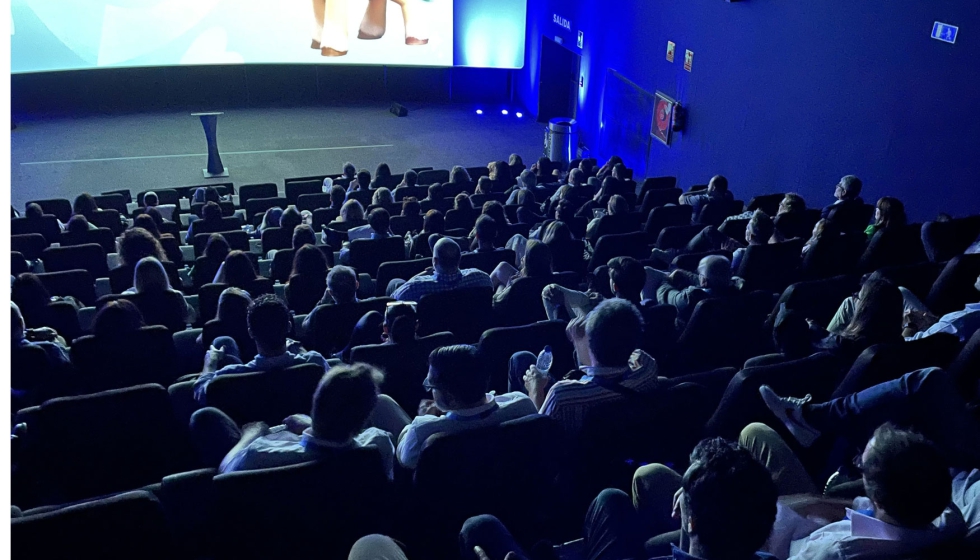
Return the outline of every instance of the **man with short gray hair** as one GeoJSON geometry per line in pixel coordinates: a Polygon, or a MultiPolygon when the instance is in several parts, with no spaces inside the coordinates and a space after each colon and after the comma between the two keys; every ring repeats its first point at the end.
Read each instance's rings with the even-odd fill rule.
{"type": "MultiPolygon", "coordinates": [[[[706,297],[722,297],[736,293],[731,278],[731,263],[726,257],[719,255],[710,255],[701,259],[696,275],[680,269],[675,270],[669,274],[661,276],[661,282],[656,291],[657,303],[673,305],[678,310],[678,323],[686,323],[697,303],[706,297]]],[[[648,273],[653,269],[647,268],[648,273]]]]}

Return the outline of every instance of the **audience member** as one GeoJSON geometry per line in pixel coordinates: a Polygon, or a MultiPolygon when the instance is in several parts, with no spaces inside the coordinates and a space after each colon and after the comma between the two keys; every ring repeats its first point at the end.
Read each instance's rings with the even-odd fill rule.
{"type": "Polygon", "coordinates": [[[821,219],[830,219],[832,211],[850,207],[863,205],[863,201],[860,197],[862,186],[862,181],[854,175],[846,175],[836,184],[834,194],[835,202],[823,208],[821,214],[821,219]]]}
{"type": "Polygon", "coordinates": [[[160,204],[158,195],[152,191],[148,191],[143,196],[144,207],[148,210],[154,208],[160,212],[162,218],[169,221],[173,221],[173,215],[177,208],[176,204],[160,204]]]}
{"type": "Polygon", "coordinates": [[[807,357],[814,352],[811,340],[809,327],[804,316],[798,312],[787,308],[783,302],[780,306],[773,324],[773,330],[772,339],[777,353],[763,355],[751,358],[746,361],[743,368],[755,367],[779,364],[807,357]]]}
{"type": "Polygon", "coordinates": [[[118,242],[118,250],[120,265],[124,267],[134,267],[142,259],[146,257],[154,257],[161,261],[166,261],[165,253],[158,239],[145,229],[134,227],[124,231],[118,242]]]}
{"type": "Polygon", "coordinates": [[[609,198],[606,210],[604,213],[593,218],[588,224],[586,230],[586,238],[594,245],[598,240],[596,235],[600,221],[605,216],[614,216],[619,217],[614,219],[627,219],[629,212],[629,206],[627,201],[623,196],[615,195],[609,198]]]}
{"type": "Polygon", "coordinates": [[[726,257],[718,255],[709,255],[700,260],[696,276],[686,271],[678,269],[668,274],[647,267],[648,283],[656,286],[656,298],[658,303],[672,305],[677,308],[679,325],[686,323],[698,302],[705,297],[728,297],[736,292],[731,280],[731,265],[726,257]]]}
{"type": "Polygon", "coordinates": [[[489,381],[489,374],[478,356],[476,347],[467,345],[457,345],[439,348],[433,351],[429,359],[429,371],[424,383],[426,389],[432,391],[433,399],[420,402],[419,415],[402,430],[398,438],[397,453],[399,463],[408,468],[415,468],[425,443],[431,437],[437,434],[448,434],[495,425],[536,413],[536,407],[527,396],[516,391],[497,396],[487,392],[489,381]]]}
{"type": "Polygon", "coordinates": [[[427,197],[423,200],[435,202],[440,201],[443,199],[444,186],[440,183],[433,183],[428,187],[427,192],[427,197]]]}
{"type": "Polygon", "coordinates": [[[227,284],[247,291],[252,288],[252,284],[255,279],[259,278],[251,258],[245,253],[239,250],[235,250],[228,253],[228,254],[215,276],[214,283],[218,283],[227,284]]]}
{"type": "MultiPolygon", "coordinates": [[[[748,246],[757,245],[765,245],[769,243],[775,230],[775,226],[772,220],[765,213],[760,210],[756,210],[746,227],[745,234],[745,239],[748,246]]],[[[733,253],[731,264],[731,268],[733,275],[738,272],[741,262],[744,257],[747,247],[738,247],[733,253]]]]}
{"type": "Polygon", "coordinates": [[[343,168],[343,173],[342,177],[344,178],[353,180],[356,176],[357,171],[353,163],[348,161],[344,163],[343,168]]]}
{"type": "Polygon", "coordinates": [[[699,219],[701,211],[709,202],[717,200],[723,200],[730,201],[735,199],[729,190],[728,180],[723,176],[717,175],[712,177],[705,191],[696,191],[682,194],[679,199],[679,204],[692,206],[692,223],[699,223],[699,219]]]}
{"type": "Polygon", "coordinates": [[[494,302],[495,306],[506,299],[513,282],[520,278],[546,278],[552,276],[552,264],[551,251],[545,243],[535,240],[530,240],[521,261],[521,269],[519,270],[512,265],[505,261],[500,262],[490,276],[494,290],[494,302]]]}
{"type": "Polygon", "coordinates": [[[540,412],[557,419],[571,437],[578,432],[589,410],[598,405],[626,398],[624,392],[643,394],[655,391],[660,384],[656,361],[639,348],[642,339],[643,321],[638,309],[627,300],[616,298],[602,302],[586,315],[577,317],[570,322],[566,331],[575,348],[579,367],[586,374],[579,380],[565,379],[552,384],[550,377],[541,374],[526,353],[525,363],[515,363],[521,360],[520,355],[512,357],[512,378],[515,370],[526,364],[524,386],[540,412]]]}
{"type": "Polygon", "coordinates": [[[126,338],[130,337],[144,326],[142,315],[138,308],[131,302],[125,299],[121,299],[108,302],[97,312],[93,321],[92,333],[95,337],[103,340],[124,342],[126,338]]]}
{"type": "MultiPolygon", "coordinates": [[[[855,463],[868,497],[842,503],[815,496],[810,501],[836,507],[836,516],[808,517],[782,510],[775,526],[781,529],[768,546],[775,555],[800,560],[811,558],[835,558],[843,548],[849,551],[849,557],[888,558],[919,557],[963,537],[966,531],[980,527],[977,459],[980,446],[980,429],[957,393],[953,383],[942,370],[932,368],[909,373],[902,377],[823,404],[810,403],[811,398],[780,398],[767,385],[760,388],[764,401],[799,443],[808,448],[822,435],[837,436],[849,444],[867,441],[855,463]],[[923,435],[895,425],[891,422],[923,429],[923,435]],[[845,512],[845,505],[855,508],[845,512]]],[[[768,450],[767,468],[775,475],[798,482],[793,493],[818,493],[818,489],[780,435],[763,424],[752,424],[741,435],[754,448],[768,450]]]]}
{"type": "Polygon", "coordinates": [[[346,192],[343,187],[337,185],[333,185],[329,192],[331,204],[330,208],[337,211],[338,215],[343,206],[346,199],[346,192]]]}
{"type": "Polygon", "coordinates": [[[303,223],[303,219],[298,209],[295,205],[289,205],[281,214],[279,223],[279,227],[283,230],[290,232],[290,238],[295,228],[303,223]]]}
{"type": "Polygon", "coordinates": [[[382,187],[377,189],[372,196],[372,205],[384,207],[389,207],[394,205],[394,198],[391,191],[387,187],[382,187]]]}
{"type": "Polygon", "coordinates": [[[12,348],[16,349],[31,346],[41,348],[47,356],[49,365],[54,366],[67,366],[70,362],[64,339],[51,327],[27,328],[19,306],[11,300],[12,327],[11,332],[12,348]]]}
{"type": "Polygon", "coordinates": [[[72,234],[78,234],[97,229],[97,227],[89,223],[85,216],[78,214],[72,216],[68,221],[65,227],[65,232],[72,234]]]}
{"type": "Polygon", "coordinates": [[[30,203],[26,205],[24,217],[28,218],[32,220],[38,220],[42,218],[44,214],[42,207],[36,203],[30,203]]]}
{"type": "MultiPolygon", "coordinates": [[[[86,193],[82,193],[75,198],[72,209],[72,216],[79,215],[84,216],[89,223],[89,229],[97,229],[95,225],[91,223],[96,211],[99,210],[97,203],[93,195],[86,193]]],[[[66,224],[62,224],[62,229],[64,229],[66,224]]]]}
{"type": "Polygon", "coordinates": [[[391,281],[387,289],[388,293],[395,299],[401,301],[418,301],[425,295],[450,291],[459,289],[484,287],[493,288],[489,275],[477,269],[459,269],[461,252],[458,244],[451,239],[444,238],[435,243],[432,260],[433,264],[431,268],[405,281],[397,279],[391,281]]]}
{"type": "Polygon", "coordinates": [[[192,323],[194,318],[181,292],[172,288],[165,270],[160,261],[154,257],[145,257],[138,262],[134,269],[133,287],[126,290],[122,294],[140,294],[144,300],[154,300],[158,303],[152,307],[169,308],[177,308],[185,323],[192,323]]]}
{"type": "Polygon", "coordinates": [[[368,419],[383,400],[379,398],[378,390],[383,374],[367,364],[338,365],[325,373],[314,393],[311,414],[296,414],[285,419],[282,426],[271,429],[261,421],[240,427],[223,412],[213,407],[206,407],[195,412],[191,419],[191,431],[203,462],[210,467],[217,466],[221,473],[271,468],[297,464],[334,455],[338,449],[373,447],[379,451],[389,479],[393,477],[394,450],[390,433],[374,427],[367,427],[368,419]]]}
{"type": "Polygon", "coordinates": [[[429,242],[430,236],[434,234],[445,234],[445,219],[443,213],[435,209],[427,211],[423,219],[423,225],[422,229],[417,235],[413,236],[410,251],[411,258],[420,258],[431,257],[432,253],[429,242]]]}
{"type": "Polygon", "coordinates": [[[19,274],[12,282],[10,296],[12,302],[17,304],[28,328],[39,329],[46,326],[51,319],[51,313],[50,304],[56,302],[67,302],[77,309],[81,309],[82,305],[73,296],[52,296],[36,274],[27,272],[19,274]]]}
{"type": "MultiPolygon", "coordinates": [[[[559,310],[564,309],[568,316],[572,318],[587,315],[604,299],[600,293],[591,290],[584,292],[572,290],[556,284],[549,284],[542,292],[542,298],[548,318],[552,320],[559,318],[559,310]]],[[[610,290],[615,298],[624,299],[634,304],[638,304],[641,300],[641,293],[646,282],[646,273],[643,266],[635,259],[631,257],[616,257],[607,262],[610,290]]]]}
{"type": "Polygon", "coordinates": [[[877,232],[887,230],[900,228],[905,226],[907,222],[904,206],[902,202],[896,198],[892,197],[882,197],[877,202],[874,215],[874,223],[868,226],[865,232],[871,239],[877,232]]]}
{"type": "Polygon", "coordinates": [[[218,233],[212,233],[209,237],[202,254],[202,258],[196,260],[194,265],[190,271],[190,275],[194,286],[198,288],[205,284],[214,282],[217,273],[230,251],[230,247],[224,236],[218,233]]]}
{"type": "Polygon", "coordinates": [[[292,316],[285,304],[274,295],[263,295],[254,299],[249,306],[247,321],[250,334],[255,343],[257,354],[254,359],[244,364],[240,363],[238,346],[231,337],[220,337],[215,340],[205,357],[203,372],[194,384],[194,392],[196,400],[203,404],[206,397],[207,386],[219,375],[278,370],[305,363],[313,363],[326,368],[326,360],[316,351],[306,351],[298,342],[290,340],[288,336],[292,329],[292,316]],[[218,367],[226,355],[239,361],[223,367],[218,367]]]}
{"type": "Polygon", "coordinates": [[[325,256],[322,251],[312,244],[305,244],[294,252],[292,269],[284,293],[288,308],[298,314],[308,314],[318,304],[327,287],[328,264],[325,256]]]}
{"type": "Polygon", "coordinates": [[[817,326],[812,327],[815,331],[826,336],[816,344],[816,348],[840,354],[849,358],[855,358],[865,349],[874,344],[902,342],[902,316],[904,312],[904,303],[901,291],[888,280],[873,274],[861,287],[852,316],[843,329],[838,331],[835,324],[841,320],[833,321],[830,326],[835,331],[824,332],[817,326]]]}
{"type": "Polygon", "coordinates": [[[260,223],[260,224],[255,233],[255,238],[260,238],[262,232],[269,228],[275,227],[279,227],[283,210],[277,206],[266,210],[260,223]]]}
{"type": "Polygon", "coordinates": [[[456,165],[451,169],[449,177],[449,184],[450,184],[461,189],[465,189],[469,187],[471,180],[469,173],[464,167],[456,165]]]}
{"type": "Polygon", "coordinates": [[[192,244],[195,235],[202,233],[213,233],[218,232],[225,226],[221,209],[218,203],[212,202],[207,202],[201,209],[202,219],[190,222],[185,238],[186,244],[192,244]]]}
{"type": "Polygon", "coordinates": [[[496,221],[487,214],[483,214],[478,218],[474,227],[475,235],[471,249],[475,245],[474,251],[480,253],[493,251],[496,249],[495,245],[498,234],[498,226],[496,221]]]}

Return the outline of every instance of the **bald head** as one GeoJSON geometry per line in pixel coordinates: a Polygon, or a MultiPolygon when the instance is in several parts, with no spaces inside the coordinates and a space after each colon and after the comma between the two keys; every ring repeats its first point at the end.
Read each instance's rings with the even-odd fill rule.
{"type": "Polygon", "coordinates": [[[718,255],[712,255],[703,258],[700,262],[698,268],[698,272],[701,282],[701,287],[706,288],[722,288],[728,286],[731,281],[731,266],[730,262],[726,257],[718,255]]]}
{"type": "Polygon", "coordinates": [[[453,240],[448,238],[442,238],[437,241],[433,249],[433,266],[437,272],[448,274],[455,274],[459,269],[461,254],[460,246],[453,240]]]}

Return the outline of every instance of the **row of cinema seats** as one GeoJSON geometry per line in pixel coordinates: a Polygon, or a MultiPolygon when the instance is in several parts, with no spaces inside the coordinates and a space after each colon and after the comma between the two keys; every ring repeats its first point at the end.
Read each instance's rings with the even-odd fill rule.
{"type": "MultiPolygon", "coordinates": [[[[168,557],[261,558],[299,554],[309,543],[299,539],[241,539],[242,529],[249,526],[316,534],[316,527],[330,526],[329,537],[318,537],[318,551],[328,558],[343,558],[355,538],[374,531],[411,535],[410,544],[428,550],[443,550],[466,517],[490,512],[516,527],[522,540],[566,535],[559,522],[569,501],[592,496],[597,488],[627,485],[637,460],[683,463],[683,456],[704,432],[737,438],[736,427],[755,420],[777,425],[770,412],[749,398],[763,382],[782,392],[811,385],[804,380],[831,378],[822,397],[862,388],[921,365],[944,365],[956,379],[976,381],[976,369],[980,364],[980,334],[959,351],[959,343],[941,337],[906,343],[903,348],[871,347],[848,369],[822,353],[784,364],[744,369],[722,368],[680,378],[652,401],[597,409],[589,415],[577,440],[565,440],[558,425],[545,416],[533,416],[495,428],[435,438],[427,444],[413,477],[400,470],[393,485],[386,479],[374,450],[343,451],[330,460],[288,467],[222,475],[211,469],[197,469],[182,423],[175,414],[178,389],[149,384],[85,396],[54,399],[21,415],[31,418],[31,433],[22,441],[14,440],[14,449],[33,478],[31,487],[46,499],[26,511],[15,510],[12,526],[15,558],[46,552],[65,553],[73,546],[99,552],[102,557],[168,557]],[[512,492],[515,478],[528,483],[527,492],[512,492]],[[564,484],[572,483],[575,493],[563,493],[564,484]],[[51,531],[63,531],[58,539],[50,539],[51,531]]],[[[208,398],[240,422],[270,420],[309,400],[320,373],[313,365],[285,371],[238,375],[216,380],[208,398]]],[[[14,471],[15,489],[25,484],[14,471]]]]}
{"type": "MultiPolygon", "coordinates": [[[[763,271],[736,298],[701,300],[682,332],[675,332],[673,308],[646,304],[642,310],[648,327],[644,344],[670,378],[667,390],[655,400],[598,410],[587,418],[582,435],[570,443],[550,418],[534,417],[493,429],[433,439],[425,451],[414,476],[400,470],[391,484],[380,471],[378,457],[364,453],[340,453],[334,461],[219,476],[198,466],[187,436],[187,420],[197,405],[190,394],[194,376],[183,377],[179,339],[196,331],[173,334],[164,328],[146,327],[146,341],[81,341],[80,358],[94,360],[71,378],[94,384],[70,387],[62,398],[48,387],[31,387],[15,420],[29,426],[12,441],[15,457],[14,502],[25,509],[12,523],[15,557],[71,554],[83,549],[107,557],[263,557],[308,554],[309,540],[244,538],[242,528],[260,526],[271,534],[323,535],[323,527],[332,527],[328,537],[315,538],[328,558],[345,557],[354,538],[370,532],[384,532],[403,538],[412,550],[436,551],[435,556],[455,557],[454,535],[469,514],[493,513],[514,529],[523,543],[547,536],[557,541],[578,536],[584,504],[605,486],[628,489],[635,465],[650,462],[672,463],[682,470],[689,450],[703,434],[725,434],[749,421],[777,422],[752,396],[763,382],[788,395],[802,388],[824,397],[896,377],[914,366],[947,366],[966,394],[975,394],[976,371],[980,371],[980,335],[963,346],[947,337],[869,348],[852,363],[837,363],[819,354],[775,366],[741,368],[745,358],[771,351],[771,316],[779,301],[825,325],[842,299],[856,291],[860,280],[859,253],[849,265],[771,278],[763,271]],[[141,375],[159,363],[162,377],[150,378],[141,375]],[[527,484],[526,492],[514,492],[515,479],[527,484]],[[124,538],[111,538],[121,527],[131,530],[124,538]],[[50,539],[54,531],[64,531],[65,539],[50,539]],[[703,352],[705,341],[713,341],[712,352],[703,352]]],[[[430,349],[453,342],[477,341],[495,391],[506,391],[509,356],[516,350],[538,351],[549,343],[555,352],[555,371],[571,370],[571,350],[561,321],[531,322],[544,315],[512,317],[514,326],[494,327],[488,294],[471,292],[430,307],[444,312],[422,328],[425,337],[406,347],[367,346],[354,349],[353,358],[380,366],[389,374],[382,389],[410,411],[418,404],[430,349]],[[472,318],[490,317],[486,325],[472,318]]],[[[970,289],[980,270],[978,255],[962,255],[968,221],[922,228],[920,263],[890,262],[875,269],[913,291],[936,312],[958,309],[977,298],[970,289]]],[[[279,423],[284,415],[308,409],[319,370],[301,367],[294,370],[228,376],[209,387],[209,400],[237,420],[279,423]]],[[[602,265],[619,250],[640,258],[649,257],[650,235],[641,231],[600,236],[588,277],[565,275],[567,284],[609,291],[602,265]]],[[[385,280],[431,260],[381,262],[375,275],[381,296],[385,280]]],[[[381,297],[325,317],[327,326],[358,318],[366,309],[384,309],[381,297]]],[[[662,228],[656,239],[692,227],[688,208],[687,222],[662,228]]],[[[202,331],[205,340],[235,326],[207,323],[202,331]]],[[[321,341],[334,348],[350,327],[321,341]]],[[[688,255],[673,263],[680,268],[697,266],[688,255]]]]}

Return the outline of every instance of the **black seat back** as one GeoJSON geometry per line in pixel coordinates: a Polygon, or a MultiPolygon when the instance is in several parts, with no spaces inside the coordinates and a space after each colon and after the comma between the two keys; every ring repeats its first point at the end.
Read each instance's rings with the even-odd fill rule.
{"type": "Polygon", "coordinates": [[[34,219],[23,217],[11,219],[10,226],[10,231],[11,235],[19,235],[35,233],[43,235],[49,244],[58,242],[61,234],[61,228],[55,215],[44,215],[40,218],[34,219]]]}
{"type": "Polygon", "coordinates": [[[965,218],[953,220],[948,222],[927,222],[923,224],[921,234],[922,241],[928,258],[934,262],[944,262],[965,251],[980,235],[980,216],[971,216],[965,218]]]}
{"type": "Polygon", "coordinates": [[[753,197],[746,206],[746,211],[762,210],[767,215],[771,217],[775,217],[779,209],[779,205],[785,196],[785,193],[772,193],[774,194],[757,195],[753,197]]]}
{"type": "Polygon", "coordinates": [[[408,232],[415,232],[420,231],[423,227],[424,219],[422,215],[412,216],[404,216],[398,215],[396,216],[391,216],[390,223],[390,227],[391,231],[394,235],[403,237],[408,232]]]}
{"type": "Polygon", "coordinates": [[[452,332],[460,343],[473,343],[479,340],[484,331],[492,325],[492,290],[488,287],[458,289],[425,295],[419,299],[418,306],[419,334],[423,336],[440,332],[452,332]]]}
{"type": "MultiPolygon", "coordinates": [[[[653,207],[648,213],[647,217],[643,230],[647,234],[648,242],[656,242],[664,228],[675,226],[689,226],[691,221],[692,207],[685,205],[679,205],[677,206],[665,206],[653,207]]],[[[653,192],[647,195],[652,196],[653,192]]],[[[678,200],[675,196],[674,201],[678,200]]],[[[679,197],[679,189],[677,189],[679,197]]]]}
{"type": "Polygon", "coordinates": [[[162,326],[143,327],[137,332],[120,340],[104,340],[92,335],[84,336],[74,341],[71,352],[71,360],[78,374],[79,383],[89,392],[126,387],[143,383],[157,383],[168,387],[176,378],[176,351],[171,332],[162,326]]]}
{"type": "MultiPolygon", "coordinates": [[[[249,237],[247,233],[239,229],[213,233],[220,233],[227,241],[231,250],[238,250],[250,252],[249,237]]],[[[202,255],[209,239],[212,233],[196,233],[193,239],[195,258],[202,255]]]]}
{"type": "Polygon", "coordinates": [[[262,421],[270,425],[278,425],[285,418],[293,414],[309,414],[311,410],[313,394],[325,370],[317,364],[303,364],[276,371],[258,372],[217,376],[208,386],[207,393],[208,405],[216,407],[226,413],[239,425],[253,422],[262,421]]]}
{"type": "Polygon", "coordinates": [[[516,256],[515,251],[508,249],[497,249],[493,251],[464,253],[461,257],[460,264],[460,269],[470,269],[474,268],[489,274],[502,262],[507,262],[508,264],[515,265],[516,256]]]}
{"type": "Polygon", "coordinates": [[[95,278],[108,277],[108,269],[105,250],[100,244],[86,244],[64,247],[49,247],[42,252],[41,256],[46,272],[57,272],[80,269],[88,271],[95,278]]]}
{"type": "Polygon", "coordinates": [[[49,293],[56,296],[71,296],[77,299],[85,305],[92,305],[96,302],[95,289],[95,282],[93,277],[88,271],[80,269],[60,272],[50,272],[37,275],[49,293]]]}
{"type": "Polygon", "coordinates": [[[288,200],[284,197],[271,196],[262,198],[249,198],[246,202],[242,203],[246,211],[246,221],[249,223],[256,223],[257,217],[261,215],[271,208],[276,207],[283,209],[288,205],[288,200]]]}
{"type": "Polygon", "coordinates": [[[101,195],[97,195],[94,197],[97,205],[101,210],[115,210],[120,215],[127,215],[127,203],[128,201],[126,195],[119,193],[105,193],[101,195]]]}
{"type": "Polygon", "coordinates": [[[400,261],[405,259],[405,243],[402,237],[396,235],[392,237],[375,239],[358,239],[351,242],[350,247],[350,265],[359,273],[364,273],[369,275],[373,278],[377,277],[379,266],[383,263],[391,261],[400,261]]]}
{"type": "Polygon", "coordinates": [[[793,280],[793,276],[801,260],[800,256],[804,240],[800,239],[795,239],[780,243],[749,246],[746,250],[736,274],[745,281],[744,290],[763,290],[773,292],[782,292],[789,284],[793,280]]]}
{"type": "Polygon", "coordinates": [[[423,387],[423,382],[428,372],[428,359],[431,352],[437,348],[454,344],[455,339],[452,333],[436,333],[407,343],[395,344],[376,344],[355,347],[351,353],[351,361],[357,363],[361,362],[373,365],[382,370],[385,375],[381,391],[392,398],[406,411],[411,415],[417,410],[421,400],[427,398],[428,393],[423,387]]]}
{"type": "Polygon", "coordinates": [[[11,235],[10,237],[12,250],[20,253],[25,258],[29,260],[36,260],[40,258],[41,254],[50,244],[43,235],[38,233],[31,233],[29,234],[11,235]]]}
{"type": "MultiPolygon", "coordinates": [[[[301,211],[306,210],[313,212],[318,209],[325,209],[331,206],[330,193],[325,193],[316,192],[308,194],[301,194],[297,197],[296,206],[301,211]]],[[[333,216],[324,223],[328,223],[337,216],[333,216]]]]}
{"type": "Polygon", "coordinates": [[[425,522],[416,524],[426,543],[438,547],[440,542],[454,543],[452,539],[467,518],[481,513],[495,515],[527,543],[533,541],[533,535],[541,537],[550,518],[556,513],[557,476],[563,454],[563,434],[558,423],[549,416],[533,415],[492,427],[451,434],[439,434],[428,439],[421,454],[414,478],[414,494],[426,498],[420,518],[425,522]],[[528,492],[507,493],[515,478],[527,481],[528,492]]]}
{"type": "MultiPolygon", "coordinates": [[[[176,189],[156,189],[151,191],[157,195],[160,206],[161,205],[177,205],[179,208],[179,203],[180,195],[176,189]]],[[[148,190],[137,193],[136,202],[139,207],[144,207],[144,197],[145,193],[152,192],[148,190]]]]}
{"type": "Polygon", "coordinates": [[[572,358],[573,349],[565,334],[565,324],[562,320],[536,322],[529,325],[513,327],[499,327],[486,330],[478,343],[478,353],[490,376],[490,389],[500,394],[507,392],[509,364],[511,356],[517,351],[527,351],[537,354],[548,344],[552,347],[554,360],[551,372],[554,377],[560,378],[575,367],[572,358]]]}
{"type": "Polygon", "coordinates": [[[645,258],[649,253],[646,240],[646,235],[642,232],[603,236],[598,240],[591,260],[587,268],[588,271],[593,271],[596,267],[607,264],[610,259],[620,256],[628,256],[640,259],[645,258]]]}
{"type": "Polygon", "coordinates": [[[347,345],[354,327],[363,315],[370,311],[376,311],[383,314],[386,309],[387,303],[394,300],[386,297],[377,297],[361,300],[357,302],[338,305],[321,305],[316,307],[309,316],[310,326],[307,336],[306,348],[315,350],[326,356],[333,354],[347,345]]]}
{"type": "Polygon", "coordinates": [[[980,254],[970,254],[953,257],[946,265],[931,288],[925,301],[931,311],[939,316],[955,311],[962,310],[967,303],[973,303],[977,301],[977,293],[974,285],[980,272],[980,254]]]}
{"type": "Polygon", "coordinates": [[[385,296],[387,287],[391,280],[396,279],[407,280],[431,266],[432,266],[432,258],[420,258],[420,259],[383,262],[378,268],[376,280],[378,296],[385,296]]]}
{"type": "Polygon", "coordinates": [[[114,209],[102,209],[94,212],[89,221],[93,224],[100,228],[107,228],[116,236],[120,235],[126,230],[126,224],[122,221],[120,212],[114,209]]]}
{"type": "Polygon", "coordinates": [[[173,333],[179,332],[185,329],[187,325],[179,299],[183,298],[182,294],[175,292],[160,292],[158,293],[143,293],[122,295],[118,294],[112,294],[101,297],[96,303],[96,307],[100,309],[110,302],[125,299],[131,301],[140,311],[145,325],[161,325],[173,333]]]}
{"type": "Polygon", "coordinates": [[[166,388],[156,384],[146,384],[81,396],[52,399],[41,405],[34,424],[30,426],[32,443],[29,463],[50,494],[64,502],[136,488],[157,482],[164,476],[194,467],[196,462],[183,430],[177,425],[166,388]]]}
{"type": "Polygon", "coordinates": [[[327,558],[346,557],[357,538],[374,533],[388,533],[391,504],[389,484],[379,452],[373,448],[342,449],[316,461],[283,467],[221,474],[213,479],[216,524],[212,533],[214,557],[218,559],[261,559],[300,557],[309,552],[309,538],[265,539],[242,538],[242,526],[260,526],[271,534],[317,535],[317,554],[327,558]]]}
{"type": "Polygon", "coordinates": [[[116,252],[115,235],[109,228],[99,228],[97,229],[70,233],[68,232],[62,233],[60,240],[60,245],[64,247],[88,244],[96,244],[102,247],[103,251],[107,254],[116,252]]]}
{"type": "Polygon", "coordinates": [[[761,354],[771,345],[771,339],[764,334],[764,322],[773,304],[773,294],[763,291],[721,297],[708,297],[697,304],[678,340],[674,355],[675,371],[693,372],[728,366],[739,366],[749,357],[761,354]],[[706,343],[713,349],[709,352],[704,351],[706,343]]]}
{"type": "Polygon", "coordinates": [[[58,199],[46,199],[29,201],[27,205],[34,203],[40,205],[44,214],[54,215],[57,219],[63,223],[67,223],[74,212],[71,203],[68,199],[56,198],[58,199]]]}
{"type": "Polygon", "coordinates": [[[262,231],[261,238],[261,249],[263,255],[267,255],[269,251],[274,250],[290,249],[292,246],[292,240],[293,232],[280,227],[268,227],[262,231]]]}
{"type": "Polygon", "coordinates": [[[300,196],[304,195],[325,194],[329,193],[322,193],[322,181],[312,180],[308,181],[298,181],[285,184],[285,197],[289,205],[298,205],[300,196]]]}
{"type": "Polygon", "coordinates": [[[68,506],[42,513],[11,519],[11,558],[19,559],[34,558],[61,558],[80,557],[110,560],[128,560],[134,558],[149,560],[168,560],[174,557],[175,552],[173,539],[163,507],[159,501],[151,492],[139,490],[68,506]]]}
{"type": "MultiPolygon", "coordinates": [[[[267,198],[274,198],[278,195],[276,183],[261,183],[259,184],[252,184],[242,185],[238,188],[239,196],[239,207],[246,207],[246,202],[252,199],[267,198]]],[[[251,214],[248,218],[251,219],[251,214]]]]}

